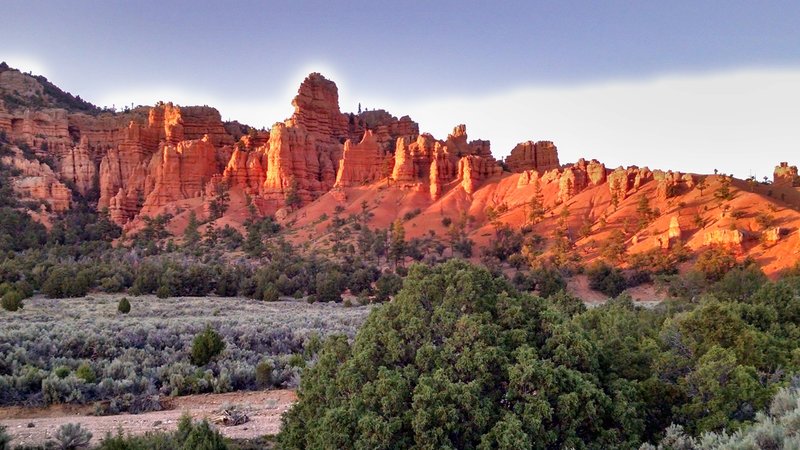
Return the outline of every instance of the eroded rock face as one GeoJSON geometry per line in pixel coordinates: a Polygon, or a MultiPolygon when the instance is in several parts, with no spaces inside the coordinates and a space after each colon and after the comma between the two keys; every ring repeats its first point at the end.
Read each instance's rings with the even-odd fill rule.
{"type": "Polygon", "coordinates": [[[277,123],[270,132],[269,149],[267,155],[267,172],[263,192],[269,198],[282,202],[291,189],[296,186],[298,194],[303,202],[309,202],[331,189],[335,181],[335,173],[341,153],[339,146],[318,142],[316,133],[309,133],[304,127],[297,125],[291,126],[284,123],[277,123]]]}
{"type": "Polygon", "coordinates": [[[16,194],[24,201],[45,202],[53,212],[63,212],[69,209],[71,204],[72,193],[69,188],[59,181],[56,175],[48,165],[33,160],[25,159],[19,152],[13,155],[3,156],[0,160],[4,165],[16,169],[20,173],[12,178],[12,187],[16,194]]]}
{"type": "Polygon", "coordinates": [[[223,178],[228,181],[233,186],[241,186],[249,195],[254,195],[259,193],[266,178],[266,159],[268,146],[263,146],[250,151],[238,149],[234,149],[223,173],[223,178]]]}
{"type": "Polygon", "coordinates": [[[505,162],[511,172],[522,172],[528,170],[535,170],[541,172],[552,170],[560,167],[557,150],[556,146],[550,141],[539,141],[534,143],[533,141],[527,141],[522,143],[517,144],[506,159],[505,162]]]}
{"type": "Polygon", "coordinates": [[[410,143],[404,138],[398,139],[394,156],[392,179],[398,187],[419,188],[428,182],[431,198],[438,199],[451,182],[458,182],[468,193],[472,193],[483,180],[502,173],[502,169],[491,155],[490,145],[489,141],[481,140],[467,141],[466,125],[457,125],[445,141],[441,141],[426,133],[418,136],[415,141],[410,143]]]}
{"type": "Polygon", "coordinates": [[[87,148],[105,148],[98,170],[100,196],[97,208],[108,208],[112,219],[121,225],[137,215],[140,208],[147,206],[149,211],[156,209],[172,199],[190,198],[187,189],[198,192],[184,176],[193,177],[192,171],[205,171],[212,167],[218,172],[220,156],[233,150],[227,150],[234,142],[223,126],[219,112],[211,107],[183,107],[167,103],[158,105],[148,110],[145,124],[131,119],[122,129],[114,129],[116,122],[98,124],[90,121],[83,124],[82,139],[87,139],[87,148]],[[155,172],[162,170],[173,171],[172,164],[184,161],[194,161],[197,145],[194,141],[202,141],[204,149],[212,148],[212,157],[203,156],[203,167],[196,168],[180,167],[181,178],[173,181],[155,172]],[[159,190],[153,198],[148,198],[157,185],[159,190]],[[159,158],[166,159],[163,165],[154,163],[159,158]],[[178,191],[170,192],[171,187],[176,187],[178,191]]]}
{"type": "Polygon", "coordinates": [[[768,246],[774,245],[781,239],[783,235],[787,234],[788,230],[784,230],[783,228],[779,227],[771,227],[763,231],[763,240],[764,244],[768,246]]]}
{"type": "Polygon", "coordinates": [[[159,153],[153,156],[148,167],[148,176],[145,182],[146,199],[143,206],[143,212],[155,210],[171,202],[202,196],[205,186],[215,174],[220,172],[217,165],[215,148],[211,143],[210,137],[204,135],[203,139],[196,140],[180,141],[177,145],[165,144],[159,153]]]}
{"type": "Polygon", "coordinates": [[[344,187],[357,186],[380,180],[383,176],[383,171],[384,159],[383,151],[372,131],[367,130],[359,143],[354,144],[349,139],[345,142],[342,156],[334,187],[344,187]]]}
{"type": "Polygon", "coordinates": [[[502,173],[502,170],[493,158],[487,158],[475,155],[468,155],[459,159],[458,168],[458,179],[465,192],[471,194],[475,191],[482,181],[502,173]]]}
{"type": "MultiPolygon", "coordinates": [[[[146,168],[150,158],[157,149],[151,148],[152,144],[148,138],[152,133],[150,128],[144,128],[137,123],[131,121],[126,129],[124,140],[115,147],[110,148],[100,162],[99,171],[99,180],[100,196],[98,204],[98,209],[107,208],[112,209],[111,198],[120,196],[120,191],[123,191],[123,196],[132,190],[133,186],[144,182],[143,174],[146,178],[146,168]]],[[[134,198],[133,204],[140,203],[134,198]]]]}
{"type": "Polygon", "coordinates": [[[670,223],[668,231],[668,239],[680,239],[682,235],[682,231],[679,220],[678,216],[674,216],[670,219],[670,223]]]}
{"type": "Polygon", "coordinates": [[[605,165],[594,159],[593,159],[588,163],[586,165],[586,171],[588,180],[591,184],[596,186],[605,183],[607,179],[607,173],[605,165]]]}
{"type": "Polygon", "coordinates": [[[789,187],[790,186],[796,186],[800,185],[800,178],[798,178],[798,170],[797,166],[789,166],[788,162],[781,162],[777,167],[776,165],[773,175],[773,184],[777,186],[789,187]]]}
{"type": "Polygon", "coordinates": [[[85,196],[93,189],[97,171],[88,148],[88,142],[84,137],[78,146],[69,148],[61,158],[59,162],[59,172],[62,180],[67,180],[71,181],[79,193],[85,196]]]}
{"type": "Polygon", "coordinates": [[[407,142],[414,142],[419,134],[419,125],[408,116],[404,116],[398,119],[386,111],[378,110],[364,111],[357,115],[352,113],[347,116],[349,127],[349,138],[355,142],[360,140],[363,136],[365,131],[370,130],[374,134],[375,138],[379,145],[385,153],[390,153],[394,151],[395,145],[398,138],[405,138],[407,142]]]}
{"type": "Polygon", "coordinates": [[[405,184],[414,183],[416,180],[414,168],[414,164],[409,147],[404,138],[400,138],[397,142],[394,158],[394,164],[392,172],[392,179],[399,184],[405,184]]]}
{"type": "Polygon", "coordinates": [[[559,178],[559,191],[558,202],[564,202],[573,197],[585,188],[587,184],[586,172],[577,167],[568,167],[564,169],[559,178]]]}
{"type": "Polygon", "coordinates": [[[335,83],[325,78],[320,73],[311,73],[303,82],[298,90],[298,94],[293,100],[292,104],[295,109],[292,119],[293,123],[304,127],[308,133],[315,134],[329,142],[341,143],[348,135],[348,121],[345,115],[341,113],[339,106],[338,89],[335,83]]]}
{"type": "Polygon", "coordinates": [[[740,246],[744,240],[744,235],[740,230],[720,229],[714,229],[716,230],[711,230],[704,233],[704,245],[708,246],[712,245],[735,246],[740,246]]]}
{"type": "Polygon", "coordinates": [[[621,201],[625,199],[630,192],[635,192],[642,185],[653,179],[653,173],[647,167],[641,168],[635,166],[631,166],[627,168],[619,167],[607,175],[607,181],[611,194],[621,201]]]}

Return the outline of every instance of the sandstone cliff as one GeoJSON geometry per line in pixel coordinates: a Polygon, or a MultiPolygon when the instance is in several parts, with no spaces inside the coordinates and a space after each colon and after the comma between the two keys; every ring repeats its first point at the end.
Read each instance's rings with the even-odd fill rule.
{"type": "Polygon", "coordinates": [[[362,185],[376,181],[383,178],[384,156],[383,151],[378,142],[375,135],[371,130],[367,130],[359,143],[355,144],[349,139],[345,142],[342,157],[336,177],[335,187],[346,187],[362,185]]]}
{"type": "Polygon", "coordinates": [[[522,172],[528,170],[534,170],[542,172],[558,168],[560,166],[556,146],[550,141],[539,141],[534,143],[533,141],[527,141],[516,145],[504,162],[512,172],[522,172]]]}

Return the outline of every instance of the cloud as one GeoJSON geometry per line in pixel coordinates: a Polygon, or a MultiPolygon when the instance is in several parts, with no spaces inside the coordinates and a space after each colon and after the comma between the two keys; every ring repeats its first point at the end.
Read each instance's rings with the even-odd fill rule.
{"type": "Polygon", "coordinates": [[[397,107],[421,123],[421,128],[432,131],[437,137],[444,136],[456,123],[467,123],[470,138],[490,139],[495,156],[505,156],[516,143],[526,140],[553,140],[558,147],[562,162],[572,162],[580,157],[597,158],[611,166],[635,164],[649,167],[708,173],[715,169],[741,177],[771,175],[773,167],[780,161],[798,162],[800,137],[800,69],[763,70],[753,69],[705,74],[674,75],[644,80],[629,80],[572,86],[518,88],[485,96],[434,99],[406,104],[398,102],[397,107]]]}

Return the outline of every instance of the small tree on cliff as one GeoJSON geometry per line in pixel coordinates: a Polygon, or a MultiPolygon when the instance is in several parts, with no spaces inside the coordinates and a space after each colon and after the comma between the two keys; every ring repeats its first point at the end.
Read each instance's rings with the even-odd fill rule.
{"type": "Polygon", "coordinates": [[[705,178],[703,178],[694,186],[700,191],[700,195],[703,196],[703,192],[708,186],[705,178]]]}
{"type": "Polygon", "coordinates": [[[655,215],[654,211],[651,209],[649,200],[646,195],[641,195],[638,202],[637,206],[638,220],[638,225],[639,229],[645,228],[655,215]]]}
{"type": "Polygon", "coordinates": [[[731,178],[723,175],[720,179],[720,183],[719,187],[715,190],[714,195],[719,201],[721,203],[727,200],[731,200],[733,198],[733,194],[730,188],[731,186],[731,178]]]}
{"type": "Polygon", "coordinates": [[[530,210],[528,216],[529,221],[534,224],[538,223],[543,219],[545,215],[544,198],[541,189],[540,181],[537,179],[534,186],[534,194],[529,203],[530,210]]]}
{"type": "Polygon", "coordinates": [[[292,209],[301,205],[301,200],[299,196],[298,189],[299,189],[297,180],[293,177],[291,180],[285,196],[285,202],[286,206],[292,209]]]}
{"type": "Polygon", "coordinates": [[[230,196],[228,192],[228,185],[224,182],[220,182],[215,187],[215,196],[210,205],[210,209],[211,219],[214,220],[222,217],[227,210],[230,200],[230,196]]]}

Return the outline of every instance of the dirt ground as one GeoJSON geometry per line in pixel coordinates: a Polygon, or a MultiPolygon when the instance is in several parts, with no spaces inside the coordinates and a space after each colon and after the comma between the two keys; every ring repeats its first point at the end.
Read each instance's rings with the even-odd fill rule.
{"type": "Polygon", "coordinates": [[[0,409],[0,424],[8,427],[7,431],[13,438],[12,445],[38,445],[50,440],[61,425],[68,423],[78,423],[93,434],[92,442],[96,444],[109,433],[115,434],[120,427],[125,434],[139,435],[149,431],[163,431],[174,430],[181,415],[187,410],[195,419],[209,418],[210,421],[223,406],[235,405],[248,413],[250,421],[238,426],[217,426],[222,434],[230,438],[248,439],[277,434],[279,430],[281,416],[296,400],[295,392],[290,390],[273,390],[269,391],[239,392],[220,394],[204,394],[170,398],[165,401],[165,410],[134,415],[126,414],[107,416],[92,416],[93,407],[89,406],[74,407],[67,405],[58,405],[46,408],[4,407],[0,409]]]}
{"type": "MultiPolygon", "coordinates": [[[[576,275],[568,279],[567,291],[571,294],[581,299],[589,306],[596,306],[604,303],[609,299],[606,295],[591,289],[589,286],[589,281],[587,275],[576,275]]],[[[642,306],[648,307],[652,307],[668,298],[664,293],[658,292],[652,284],[645,284],[632,288],[630,288],[625,291],[633,298],[634,302],[642,306]]]]}

